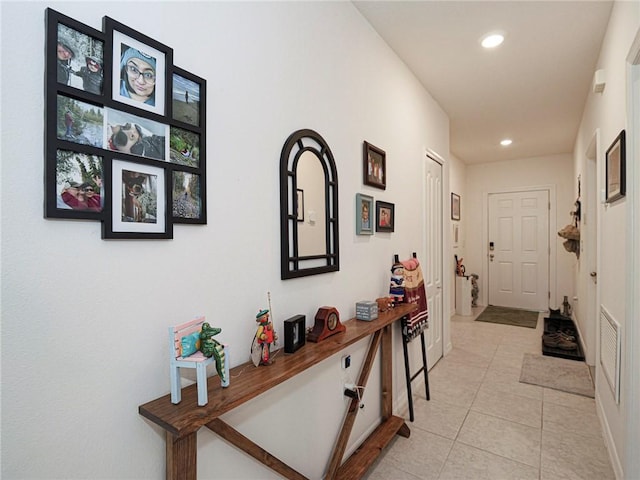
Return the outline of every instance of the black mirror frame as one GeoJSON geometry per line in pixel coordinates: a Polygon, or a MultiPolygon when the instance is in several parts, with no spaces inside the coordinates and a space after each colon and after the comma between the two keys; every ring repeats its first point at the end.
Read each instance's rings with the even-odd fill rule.
{"type": "Polygon", "coordinates": [[[338,185],[337,171],[333,155],[328,145],[320,134],[310,129],[301,129],[291,134],[286,141],[281,152],[280,167],[280,208],[281,230],[281,280],[320,274],[339,270],[338,185]],[[296,215],[297,209],[297,198],[295,194],[297,186],[296,171],[297,164],[302,154],[307,151],[311,151],[317,156],[322,165],[325,178],[325,213],[326,231],[325,240],[325,254],[306,256],[298,256],[298,224],[296,215]],[[326,265],[303,268],[299,267],[301,262],[325,260],[326,265]],[[290,237],[293,242],[291,255],[289,241],[290,237]],[[292,212],[288,211],[291,204],[292,212]]]}

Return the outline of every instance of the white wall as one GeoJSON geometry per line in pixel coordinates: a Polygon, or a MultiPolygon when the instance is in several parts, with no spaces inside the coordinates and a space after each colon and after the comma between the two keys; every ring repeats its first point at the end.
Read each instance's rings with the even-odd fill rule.
{"type": "MultiPolygon", "coordinates": [[[[203,314],[224,331],[219,338],[231,344],[232,365],[246,361],[255,326],[255,313],[266,306],[267,290],[271,292],[275,325],[282,336],[282,320],[298,313],[306,314],[309,325],[319,305],[336,305],[345,320],[355,315],[355,302],[386,294],[392,255],[424,257],[420,206],[422,161],[427,147],[448,159],[449,129],[447,116],[349,2],[231,3],[179,2],[77,2],[2,2],[2,464],[2,478],[164,478],[164,432],[137,414],[137,406],[169,392],[166,327],[203,314]],[[208,80],[207,136],[208,226],[177,225],[171,241],[103,241],[99,222],[43,219],[44,9],[49,6],[99,30],[105,14],[173,48],[175,64],[208,80]],[[288,135],[299,128],[315,128],[331,146],[339,171],[341,272],[287,281],[280,281],[278,165],[281,148],[288,135]],[[396,233],[362,237],[355,236],[355,196],[359,191],[396,204],[396,233]],[[362,186],[362,143],[365,139],[387,152],[388,186],[385,192],[362,186]]],[[[310,478],[321,478],[344,411],[339,354],[224,417],[234,426],[310,478]]],[[[199,478],[276,478],[272,473],[207,432],[199,433],[199,478]]],[[[373,375],[364,414],[358,421],[352,439],[363,436],[378,420],[376,388],[380,381],[373,375]]],[[[405,392],[401,353],[396,356],[394,397],[399,405],[405,392]]],[[[354,381],[366,346],[363,342],[348,351],[354,358],[351,375],[354,381]]],[[[397,334],[394,349],[401,352],[397,334]]]]}
{"type": "MultiPolygon", "coordinates": [[[[563,239],[558,236],[556,232],[571,222],[570,212],[575,201],[573,172],[570,154],[480,164],[468,165],[466,175],[466,197],[463,204],[466,208],[465,221],[465,264],[467,272],[479,273],[479,304],[486,305],[488,297],[486,239],[482,236],[487,221],[486,210],[486,195],[491,192],[498,192],[508,188],[518,187],[555,186],[556,202],[551,207],[556,215],[556,226],[550,227],[550,241],[556,244],[556,289],[551,291],[550,308],[558,308],[565,294],[571,299],[573,295],[573,274],[576,261],[575,255],[566,251],[562,245],[563,239]]],[[[550,286],[554,283],[552,277],[550,286]]]]}
{"type": "MultiPolygon", "coordinates": [[[[583,173],[586,169],[586,151],[595,133],[599,131],[601,141],[597,153],[599,161],[599,188],[604,188],[603,177],[604,167],[602,163],[605,151],[621,130],[625,128],[627,87],[626,82],[627,55],[640,26],[640,4],[636,2],[615,2],[596,68],[605,70],[606,86],[602,94],[590,94],[586,101],[582,122],[577,136],[575,150],[575,170],[583,173]]],[[[626,251],[627,233],[627,200],[624,199],[606,208],[601,206],[599,210],[600,237],[598,283],[601,291],[600,302],[621,325],[623,334],[629,330],[629,323],[638,319],[625,318],[626,290],[625,272],[628,266],[626,251]]],[[[614,467],[619,478],[637,478],[640,472],[624,472],[624,465],[633,463],[633,459],[625,458],[625,437],[631,410],[637,412],[640,406],[628,404],[628,386],[623,379],[639,375],[638,365],[628,365],[625,360],[629,346],[623,337],[623,349],[621,367],[621,400],[618,406],[601,368],[596,368],[596,400],[603,421],[605,434],[614,467]]],[[[578,289],[585,291],[589,281],[588,268],[581,268],[577,277],[578,289]]],[[[628,158],[627,162],[637,162],[637,158],[628,158]]],[[[636,132],[626,132],[633,137],[636,132]]],[[[598,325],[596,318],[590,320],[598,325]]],[[[637,272],[631,272],[637,279],[637,272]]],[[[599,357],[595,363],[599,367],[599,357]]]]}
{"type": "MultiPolygon", "coordinates": [[[[451,240],[453,255],[457,255],[459,259],[465,259],[464,263],[466,268],[466,243],[465,239],[467,219],[467,197],[465,188],[466,184],[466,165],[451,153],[450,157],[449,182],[450,192],[460,195],[461,209],[460,221],[455,221],[451,219],[451,208],[450,193],[446,200],[445,217],[445,223],[448,227],[451,233],[451,240]],[[458,229],[458,244],[456,247],[453,237],[453,229],[456,225],[458,229]]],[[[455,312],[455,274],[451,278],[450,286],[451,292],[450,305],[452,316],[455,312]]],[[[447,258],[445,262],[445,268],[449,269],[451,272],[455,272],[455,262],[454,258],[447,258]]],[[[480,273],[467,269],[466,274],[480,273]]]]}

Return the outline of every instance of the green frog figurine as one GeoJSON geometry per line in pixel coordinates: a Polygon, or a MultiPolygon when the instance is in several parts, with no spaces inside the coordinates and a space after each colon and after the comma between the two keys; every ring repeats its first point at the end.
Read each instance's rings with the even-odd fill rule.
{"type": "Polygon", "coordinates": [[[222,387],[227,387],[229,384],[228,365],[228,359],[226,355],[224,346],[212,337],[221,333],[222,328],[212,327],[206,322],[202,324],[202,328],[200,334],[200,349],[205,357],[215,357],[216,369],[221,381],[222,387]]]}

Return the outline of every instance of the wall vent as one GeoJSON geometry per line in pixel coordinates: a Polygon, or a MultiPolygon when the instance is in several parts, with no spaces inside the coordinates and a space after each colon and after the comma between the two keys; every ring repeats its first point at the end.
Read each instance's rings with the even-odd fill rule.
{"type": "Polygon", "coordinates": [[[601,305],[600,320],[600,363],[603,369],[603,372],[610,386],[617,404],[619,404],[620,398],[620,370],[621,348],[621,328],[619,323],[615,321],[603,305],[601,305]]]}

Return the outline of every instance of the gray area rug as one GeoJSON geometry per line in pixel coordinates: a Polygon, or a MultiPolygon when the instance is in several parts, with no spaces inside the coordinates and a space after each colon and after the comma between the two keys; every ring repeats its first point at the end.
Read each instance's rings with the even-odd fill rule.
{"type": "Polygon", "coordinates": [[[538,312],[490,305],[486,307],[484,311],[475,319],[477,321],[502,324],[518,326],[530,328],[537,328],[538,312]]]}
{"type": "Polygon", "coordinates": [[[595,394],[594,388],[589,369],[585,362],[571,360],[548,356],[526,353],[523,360],[520,379],[519,382],[531,384],[594,398],[595,394]]]}

